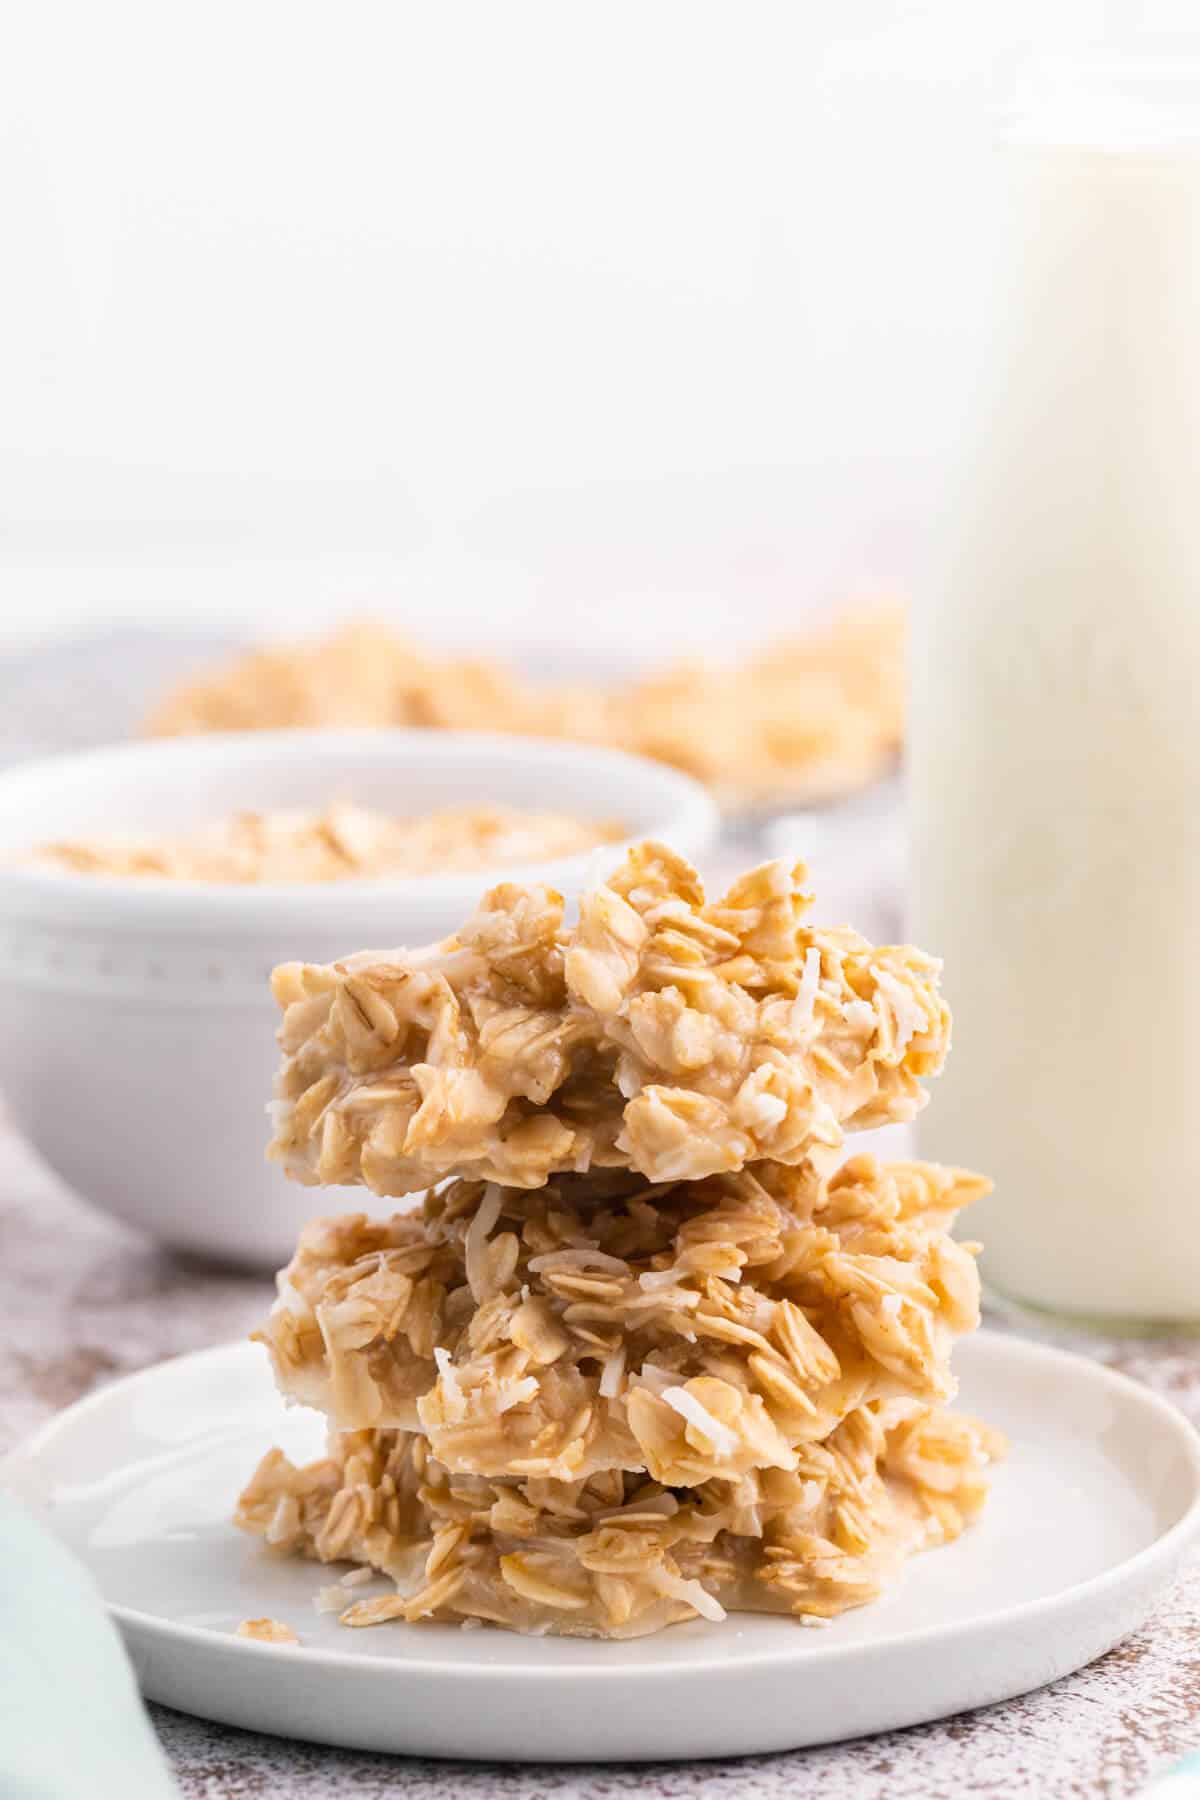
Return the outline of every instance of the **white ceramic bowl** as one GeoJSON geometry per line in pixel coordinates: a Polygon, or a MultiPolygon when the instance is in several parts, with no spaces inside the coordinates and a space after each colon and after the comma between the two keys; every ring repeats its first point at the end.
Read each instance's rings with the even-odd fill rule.
{"type": "MultiPolygon", "coordinates": [[[[234,886],[75,875],[10,862],[0,868],[0,1084],[15,1120],[51,1166],[87,1200],[175,1246],[259,1266],[287,1259],[304,1219],[346,1205],[346,1192],[297,1187],[264,1160],[277,1013],[267,983],[280,960],[328,961],[362,948],[412,946],[452,932],[496,879],[546,879],[571,898],[600,854],[616,863],[621,845],[606,850],[514,870],[323,884],[234,886]]],[[[317,808],[338,797],[407,814],[466,804],[512,805],[627,821],[631,840],[659,837],[688,855],[700,853],[716,828],[713,804],[697,783],[665,767],[617,752],[506,736],[425,732],[348,731],[271,733],[138,742],[18,767],[0,774],[0,857],[54,838],[186,832],[238,809],[317,808]]]]}

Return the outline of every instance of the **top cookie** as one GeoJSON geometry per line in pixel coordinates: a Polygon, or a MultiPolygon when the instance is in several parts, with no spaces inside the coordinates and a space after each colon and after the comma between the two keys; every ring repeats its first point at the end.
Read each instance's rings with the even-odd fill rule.
{"type": "Polygon", "coordinates": [[[547,887],[496,886],[457,934],[432,947],[383,955],[363,952],[328,966],[286,964],[276,970],[272,987],[284,1012],[272,1156],[308,1185],[364,1183],[380,1195],[399,1196],[456,1176],[533,1189],[559,1173],[631,1168],[653,1182],[698,1179],[765,1159],[790,1165],[841,1142],[843,1132],[911,1118],[927,1100],[920,1080],[939,1071],[949,1044],[950,1015],[937,990],[938,962],[909,946],[874,947],[851,929],[808,926],[803,865],[765,863],[710,903],[695,870],[663,845],[638,846],[607,880],[582,896],[577,925],[566,925],[562,897],[547,887]]]}

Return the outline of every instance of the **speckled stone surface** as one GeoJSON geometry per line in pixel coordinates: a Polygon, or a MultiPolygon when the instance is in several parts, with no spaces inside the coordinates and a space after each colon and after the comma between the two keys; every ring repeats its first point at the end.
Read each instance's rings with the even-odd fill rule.
{"type": "MultiPolygon", "coordinates": [[[[157,1708],[152,1712],[186,1800],[319,1800],[344,1795],[359,1800],[518,1797],[534,1800],[610,1800],[635,1793],[657,1800],[705,1795],[730,1800],[950,1800],[950,1796],[1124,1797],[1200,1741],[1200,1563],[1192,1567],[1143,1631],[1081,1673],[1021,1700],[904,1733],[811,1751],[729,1762],[640,1766],[510,1767],[425,1762],[349,1753],[239,1732],[157,1708]]],[[[265,1279],[200,1265],[156,1249],[70,1198],[8,1132],[0,1132],[0,1453],[51,1414],[105,1381],[166,1356],[239,1336],[259,1318],[268,1289],[265,1279]]],[[[1147,1343],[1092,1338],[1074,1345],[1151,1384],[1200,1422],[1200,1345],[1182,1339],[1147,1343]]]]}

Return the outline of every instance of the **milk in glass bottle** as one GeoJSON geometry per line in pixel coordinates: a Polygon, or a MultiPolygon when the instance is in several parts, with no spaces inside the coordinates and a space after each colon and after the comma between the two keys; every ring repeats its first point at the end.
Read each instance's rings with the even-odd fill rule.
{"type": "Polygon", "coordinates": [[[986,1243],[981,1269],[992,1290],[1044,1309],[1147,1326],[1200,1321],[1200,70],[1174,65],[1111,71],[1018,124],[1004,148],[1006,267],[989,367],[941,524],[934,579],[916,620],[911,778],[914,937],[943,956],[955,1023],[955,1051],[921,1139],[922,1154],[983,1168],[997,1183],[968,1225],[986,1243]]]}

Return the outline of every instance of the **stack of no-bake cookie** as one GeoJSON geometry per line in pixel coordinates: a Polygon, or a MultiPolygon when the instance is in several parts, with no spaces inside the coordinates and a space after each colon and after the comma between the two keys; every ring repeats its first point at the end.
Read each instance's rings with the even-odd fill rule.
{"type": "Polygon", "coordinates": [[[284,1053],[273,1154],[307,1184],[364,1183],[380,1195],[425,1194],[421,1209],[378,1222],[357,1214],[306,1228],[262,1335],[284,1394],[327,1415],[328,1457],[302,1469],[270,1451],[242,1496],[237,1520],[281,1552],[366,1564],[393,1578],[394,1590],[345,1606],[347,1625],[426,1619],[484,1621],[523,1631],[626,1637],[728,1610],[777,1611],[818,1622],[872,1598],[908,1552],[952,1539],[981,1507],[994,1439],[979,1423],[951,1413],[950,1345],[979,1319],[973,1253],[948,1234],[956,1212],[987,1184],[959,1170],[836,1156],[845,1132],[912,1117],[949,1045],[935,962],[910,947],[875,948],[849,929],[808,926],[800,870],[766,864],[709,903],[693,869],[665,848],[646,844],[582,900],[574,926],[551,890],[500,885],[454,937],[424,950],[277,970],[284,1053]]]}

